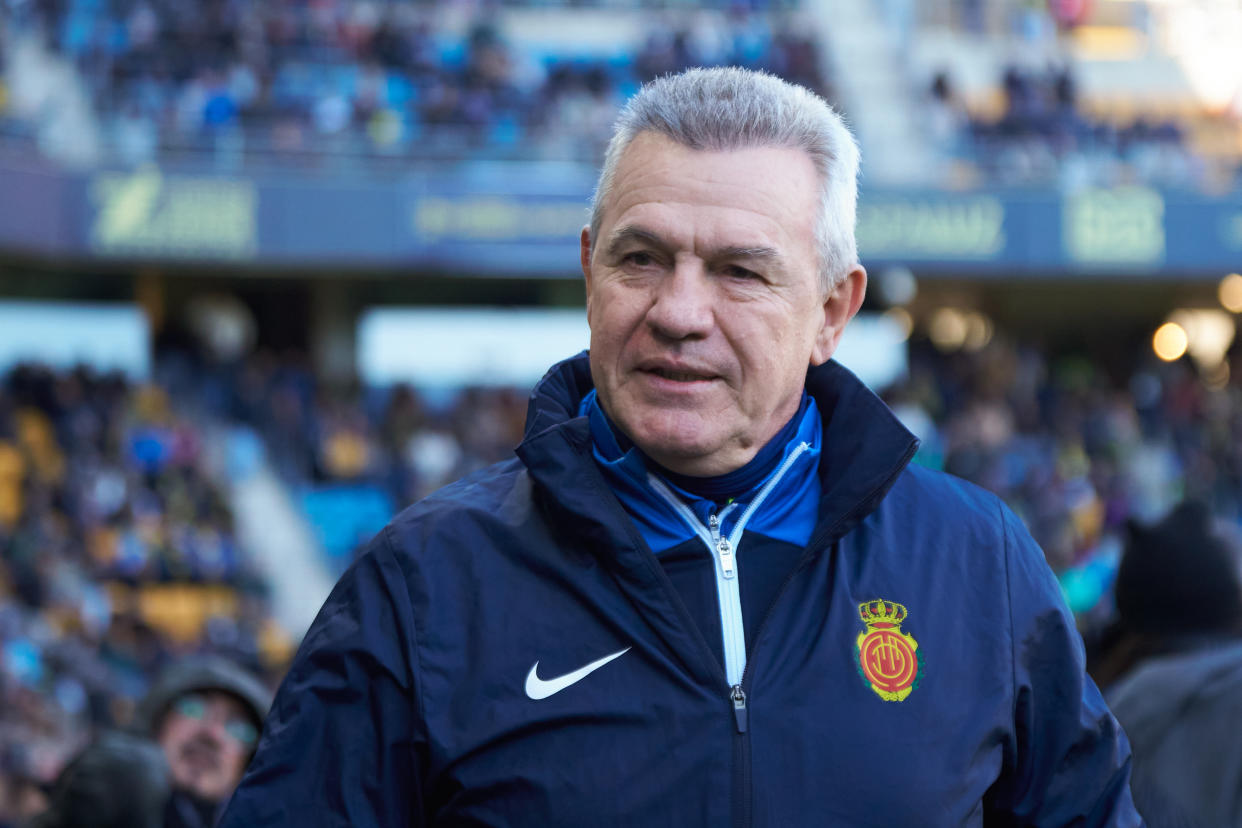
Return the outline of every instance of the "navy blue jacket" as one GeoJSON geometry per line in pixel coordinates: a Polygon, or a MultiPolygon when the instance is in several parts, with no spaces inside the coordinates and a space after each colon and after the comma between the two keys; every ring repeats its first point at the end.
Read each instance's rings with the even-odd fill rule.
{"type": "Polygon", "coordinates": [[[260,826],[960,826],[1141,826],[1129,795],[1129,746],[1083,669],[1081,642],[1039,549],[997,498],[964,482],[908,464],[916,443],[875,396],[834,362],[810,372],[807,385],[823,421],[818,525],[747,642],[746,666],[738,687],[730,686],[721,659],[600,473],[579,402],[592,386],[583,356],[555,366],[534,392],[519,456],[442,490],[399,515],[341,579],[309,631],[268,715],[258,752],[221,823],[224,828],[260,826]]]}

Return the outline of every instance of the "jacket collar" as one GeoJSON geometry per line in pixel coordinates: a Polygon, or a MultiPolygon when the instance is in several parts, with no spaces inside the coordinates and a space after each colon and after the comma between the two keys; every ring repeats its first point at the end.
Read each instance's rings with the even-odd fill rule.
{"type": "MultiPolygon", "coordinates": [[[[824,428],[819,472],[821,481],[819,524],[811,542],[828,542],[848,531],[876,507],[913,456],[919,442],[872,391],[840,364],[831,361],[809,370],[805,387],[819,408],[824,428]]],[[[572,518],[593,525],[591,535],[602,530],[615,539],[615,532],[597,524],[612,524],[614,515],[623,514],[593,461],[588,419],[578,414],[580,401],[593,388],[587,351],[554,365],[536,386],[529,400],[525,437],[516,452],[536,482],[553,496],[551,500],[572,518]],[[613,509],[601,507],[600,497],[613,501],[613,509]]],[[[626,533],[632,542],[634,532],[626,533]]]]}

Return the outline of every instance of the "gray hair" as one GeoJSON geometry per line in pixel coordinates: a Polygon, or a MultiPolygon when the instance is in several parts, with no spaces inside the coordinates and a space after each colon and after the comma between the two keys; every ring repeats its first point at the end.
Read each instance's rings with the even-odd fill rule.
{"type": "Polygon", "coordinates": [[[820,279],[825,292],[835,287],[858,261],[855,228],[859,151],[856,141],[838,113],[815,93],[766,73],[729,67],[692,69],[679,74],[664,76],[644,85],[618,115],[592,202],[590,232],[592,249],[599,236],[604,204],[608,201],[622,154],[639,133],[651,131],[694,150],[717,151],[759,147],[795,148],[807,152],[820,178],[820,210],[815,229],[820,256],[820,279]]]}

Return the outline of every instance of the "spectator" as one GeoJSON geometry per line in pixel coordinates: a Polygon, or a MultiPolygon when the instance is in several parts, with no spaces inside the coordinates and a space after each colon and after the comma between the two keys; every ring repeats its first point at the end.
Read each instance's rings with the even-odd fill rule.
{"type": "Polygon", "coordinates": [[[254,748],[271,696],[259,680],[226,660],[202,658],[175,664],[164,673],[144,702],[133,733],[108,733],[86,748],[61,774],[54,791],[51,808],[36,823],[36,828],[211,828],[220,809],[237,785],[254,748]]]}
{"type": "Polygon", "coordinates": [[[1134,790],[1149,787],[1204,826],[1242,825],[1242,749],[1234,738],[1242,718],[1242,582],[1239,577],[1242,550],[1236,527],[1216,522],[1203,504],[1184,503],[1153,527],[1132,526],[1116,589],[1121,632],[1116,636],[1114,666],[1123,669],[1121,678],[1106,692],[1111,708],[1129,736],[1134,754],[1134,790]]]}

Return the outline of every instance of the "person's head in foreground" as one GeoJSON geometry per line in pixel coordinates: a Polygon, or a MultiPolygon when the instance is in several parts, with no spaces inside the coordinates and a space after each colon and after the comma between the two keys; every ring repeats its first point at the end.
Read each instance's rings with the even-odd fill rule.
{"type": "Polygon", "coordinates": [[[828,361],[863,299],[867,276],[858,261],[854,233],[858,148],[836,112],[811,92],[766,74],[734,69],[709,69],[662,78],[644,87],[621,113],[597,187],[590,226],[581,233],[581,265],[586,278],[591,370],[600,403],[613,422],[658,464],[677,472],[698,477],[719,475],[745,465],[795,414],[801,401],[807,368],[828,361]]]}

